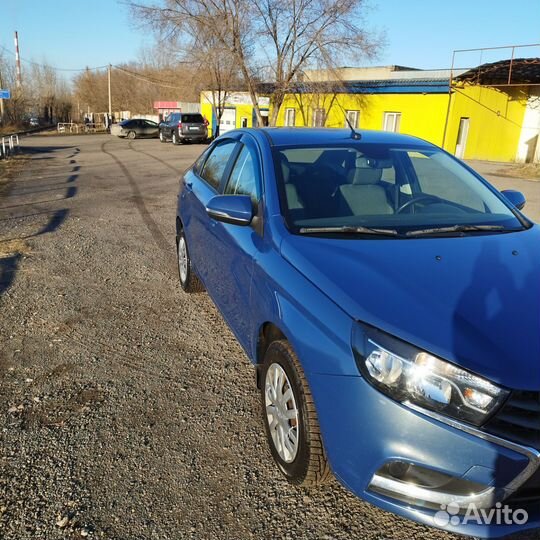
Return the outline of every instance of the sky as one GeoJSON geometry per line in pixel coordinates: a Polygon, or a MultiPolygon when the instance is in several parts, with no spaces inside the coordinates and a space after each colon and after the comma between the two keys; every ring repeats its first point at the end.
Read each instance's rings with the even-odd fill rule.
{"type": "MultiPolygon", "coordinates": [[[[366,26],[386,34],[386,44],[378,58],[371,62],[372,66],[394,64],[427,69],[450,68],[453,49],[460,49],[534,43],[540,43],[540,0],[523,0],[513,3],[506,0],[368,0],[371,5],[365,20],[366,26]]],[[[80,69],[135,60],[143,48],[151,45],[153,40],[150,32],[137,27],[124,0],[0,0],[0,44],[13,52],[13,32],[18,29],[21,58],[36,61],[67,69],[80,69]]],[[[510,56],[510,51],[485,52],[481,56],[479,52],[458,55],[456,59],[456,67],[468,67],[510,56]]],[[[523,56],[540,56],[540,47],[523,51],[523,56]]]]}

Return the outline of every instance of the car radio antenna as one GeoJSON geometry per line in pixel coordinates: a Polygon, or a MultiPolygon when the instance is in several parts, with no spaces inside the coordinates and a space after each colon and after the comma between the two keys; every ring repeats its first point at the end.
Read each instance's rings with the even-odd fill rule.
{"type": "Polygon", "coordinates": [[[345,113],[345,118],[348,125],[351,130],[351,138],[355,140],[360,140],[361,138],[361,134],[354,129],[347,115],[345,113]]]}
{"type": "Polygon", "coordinates": [[[344,113],[346,122],[349,127],[351,131],[351,138],[355,140],[360,140],[361,138],[361,134],[355,130],[355,129],[352,125],[348,117],[347,112],[343,109],[342,105],[338,102],[338,104],[344,113]]]}

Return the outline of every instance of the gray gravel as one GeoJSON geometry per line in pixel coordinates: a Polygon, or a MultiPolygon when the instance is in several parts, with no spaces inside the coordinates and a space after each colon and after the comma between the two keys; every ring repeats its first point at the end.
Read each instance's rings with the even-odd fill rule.
{"type": "Polygon", "coordinates": [[[125,141],[106,136],[34,136],[23,140],[33,160],[0,198],[0,400],[0,539],[108,538],[113,539],[242,539],[246,538],[389,539],[451,539],[456,537],[405,521],[358,500],[337,484],[309,492],[287,485],[269,459],[251,365],[206,294],[186,297],[179,289],[174,262],[175,203],[179,173],[205,148],[201,145],[175,147],[152,140],[125,141]]]}

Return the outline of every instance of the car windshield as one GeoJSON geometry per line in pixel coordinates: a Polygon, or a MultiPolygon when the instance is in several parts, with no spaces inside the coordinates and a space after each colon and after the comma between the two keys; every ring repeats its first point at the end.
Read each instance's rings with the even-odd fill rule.
{"type": "Polygon", "coordinates": [[[507,204],[464,166],[444,152],[435,148],[364,143],[336,146],[274,147],[280,187],[282,210],[289,227],[293,232],[315,234],[341,233],[382,234],[389,237],[399,235],[408,237],[438,234],[459,234],[485,232],[491,233],[523,229],[522,223],[507,204]]]}

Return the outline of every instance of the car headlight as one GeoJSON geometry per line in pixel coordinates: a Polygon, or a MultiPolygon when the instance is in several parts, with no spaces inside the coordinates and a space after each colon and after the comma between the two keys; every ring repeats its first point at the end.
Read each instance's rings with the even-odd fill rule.
{"type": "Polygon", "coordinates": [[[482,378],[372,327],[357,322],[353,327],[352,343],[355,356],[360,372],[371,384],[390,397],[405,404],[410,403],[478,426],[484,423],[488,418],[506,399],[509,392],[482,378]]]}

